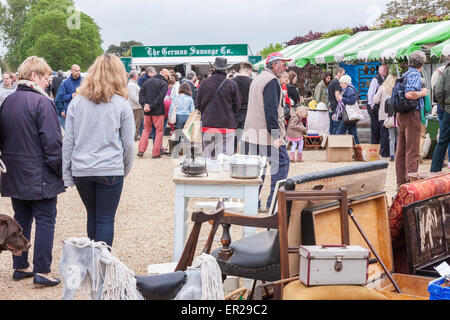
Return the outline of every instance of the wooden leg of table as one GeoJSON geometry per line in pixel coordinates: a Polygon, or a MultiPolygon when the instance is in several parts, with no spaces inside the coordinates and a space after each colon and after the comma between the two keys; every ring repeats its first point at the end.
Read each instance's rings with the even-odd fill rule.
{"type": "Polygon", "coordinates": [[[187,220],[188,214],[187,210],[188,200],[185,196],[185,186],[176,184],[175,187],[175,194],[174,217],[173,240],[173,250],[172,261],[177,262],[181,257],[184,246],[186,239],[187,220]]]}

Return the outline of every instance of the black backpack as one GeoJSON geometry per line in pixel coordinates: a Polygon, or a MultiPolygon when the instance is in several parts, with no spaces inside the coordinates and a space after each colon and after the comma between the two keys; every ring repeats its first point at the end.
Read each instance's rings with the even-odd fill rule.
{"type": "Polygon", "coordinates": [[[406,76],[408,73],[407,71],[403,76],[397,79],[394,86],[390,100],[390,104],[396,113],[406,113],[415,110],[420,101],[415,99],[413,100],[405,98],[405,86],[406,76]]]}

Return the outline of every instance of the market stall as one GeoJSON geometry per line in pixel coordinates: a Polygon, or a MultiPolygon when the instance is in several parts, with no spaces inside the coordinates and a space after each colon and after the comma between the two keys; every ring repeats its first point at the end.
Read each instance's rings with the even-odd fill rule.
{"type": "Polygon", "coordinates": [[[362,31],[357,33],[351,37],[326,51],[316,55],[309,60],[313,64],[318,64],[361,61],[400,60],[407,58],[413,52],[420,49],[422,45],[426,44],[439,43],[450,39],[450,21],[443,21],[434,23],[407,25],[394,28],[380,30],[362,31]]]}
{"type": "Polygon", "coordinates": [[[164,46],[136,46],[132,47],[132,59],[131,64],[132,68],[139,70],[149,66],[157,67],[157,69],[166,68],[173,68],[184,75],[187,71],[194,70],[197,74],[206,75],[210,67],[210,63],[213,64],[217,56],[226,57],[229,64],[238,64],[242,62],[249,61],[250,51],[247,44],[215,44],[213,45],[186,45],[164,46]]]}
{"type": "MultiPolygon", "coordinates": [[[[329,38],[316,40],[295,45],[288,46],[279,51],[288,58],[292,59],[288,65],[292,67],[292,66],[296,66],[301,68],[307,65],[310,61],[310,57],[325,51],[333,47],[347,39],[351,36],[346,34],[329,38]]],[[[254,65],[254,68],[258,70],[264,68],[265,60],[264,60],[254,65]]]]}

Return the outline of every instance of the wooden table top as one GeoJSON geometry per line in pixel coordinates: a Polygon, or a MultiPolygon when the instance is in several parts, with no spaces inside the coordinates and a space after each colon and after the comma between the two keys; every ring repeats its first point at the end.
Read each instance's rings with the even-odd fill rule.
{"type": "Polygon", "coordinates": [[[188,176],[181,172],[181,167],[176,167],[174,170],[174,175],[173,182],[179,184],[190,184],[221,185],[259,185],[263,184],[261,177],[256,178],[252,179],[242,179],[232,178],[229,172],[222,171],[220,172],[208,172],[208,176],[204,174],[197,176],[188,176]]]}

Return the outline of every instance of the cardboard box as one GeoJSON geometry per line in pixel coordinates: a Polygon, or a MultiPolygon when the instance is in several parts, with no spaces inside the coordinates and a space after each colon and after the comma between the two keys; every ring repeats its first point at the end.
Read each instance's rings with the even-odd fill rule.
{"type": "Polygon", "coordinates": [[[381,159],[380,156],[380,145],[378,144],[358,144],[360,145],[355,145],[355,155],[354,160],[357,161],[376,161],[381,159]]]}
{"type": "Polygon", "coordinates": [[[349,162],[353,161],[353,153],[354,139],[352,135],[330,135],[324,137],[322,144],[322,148],[326,148],[326,158],[328,162],[349,162]]]}

